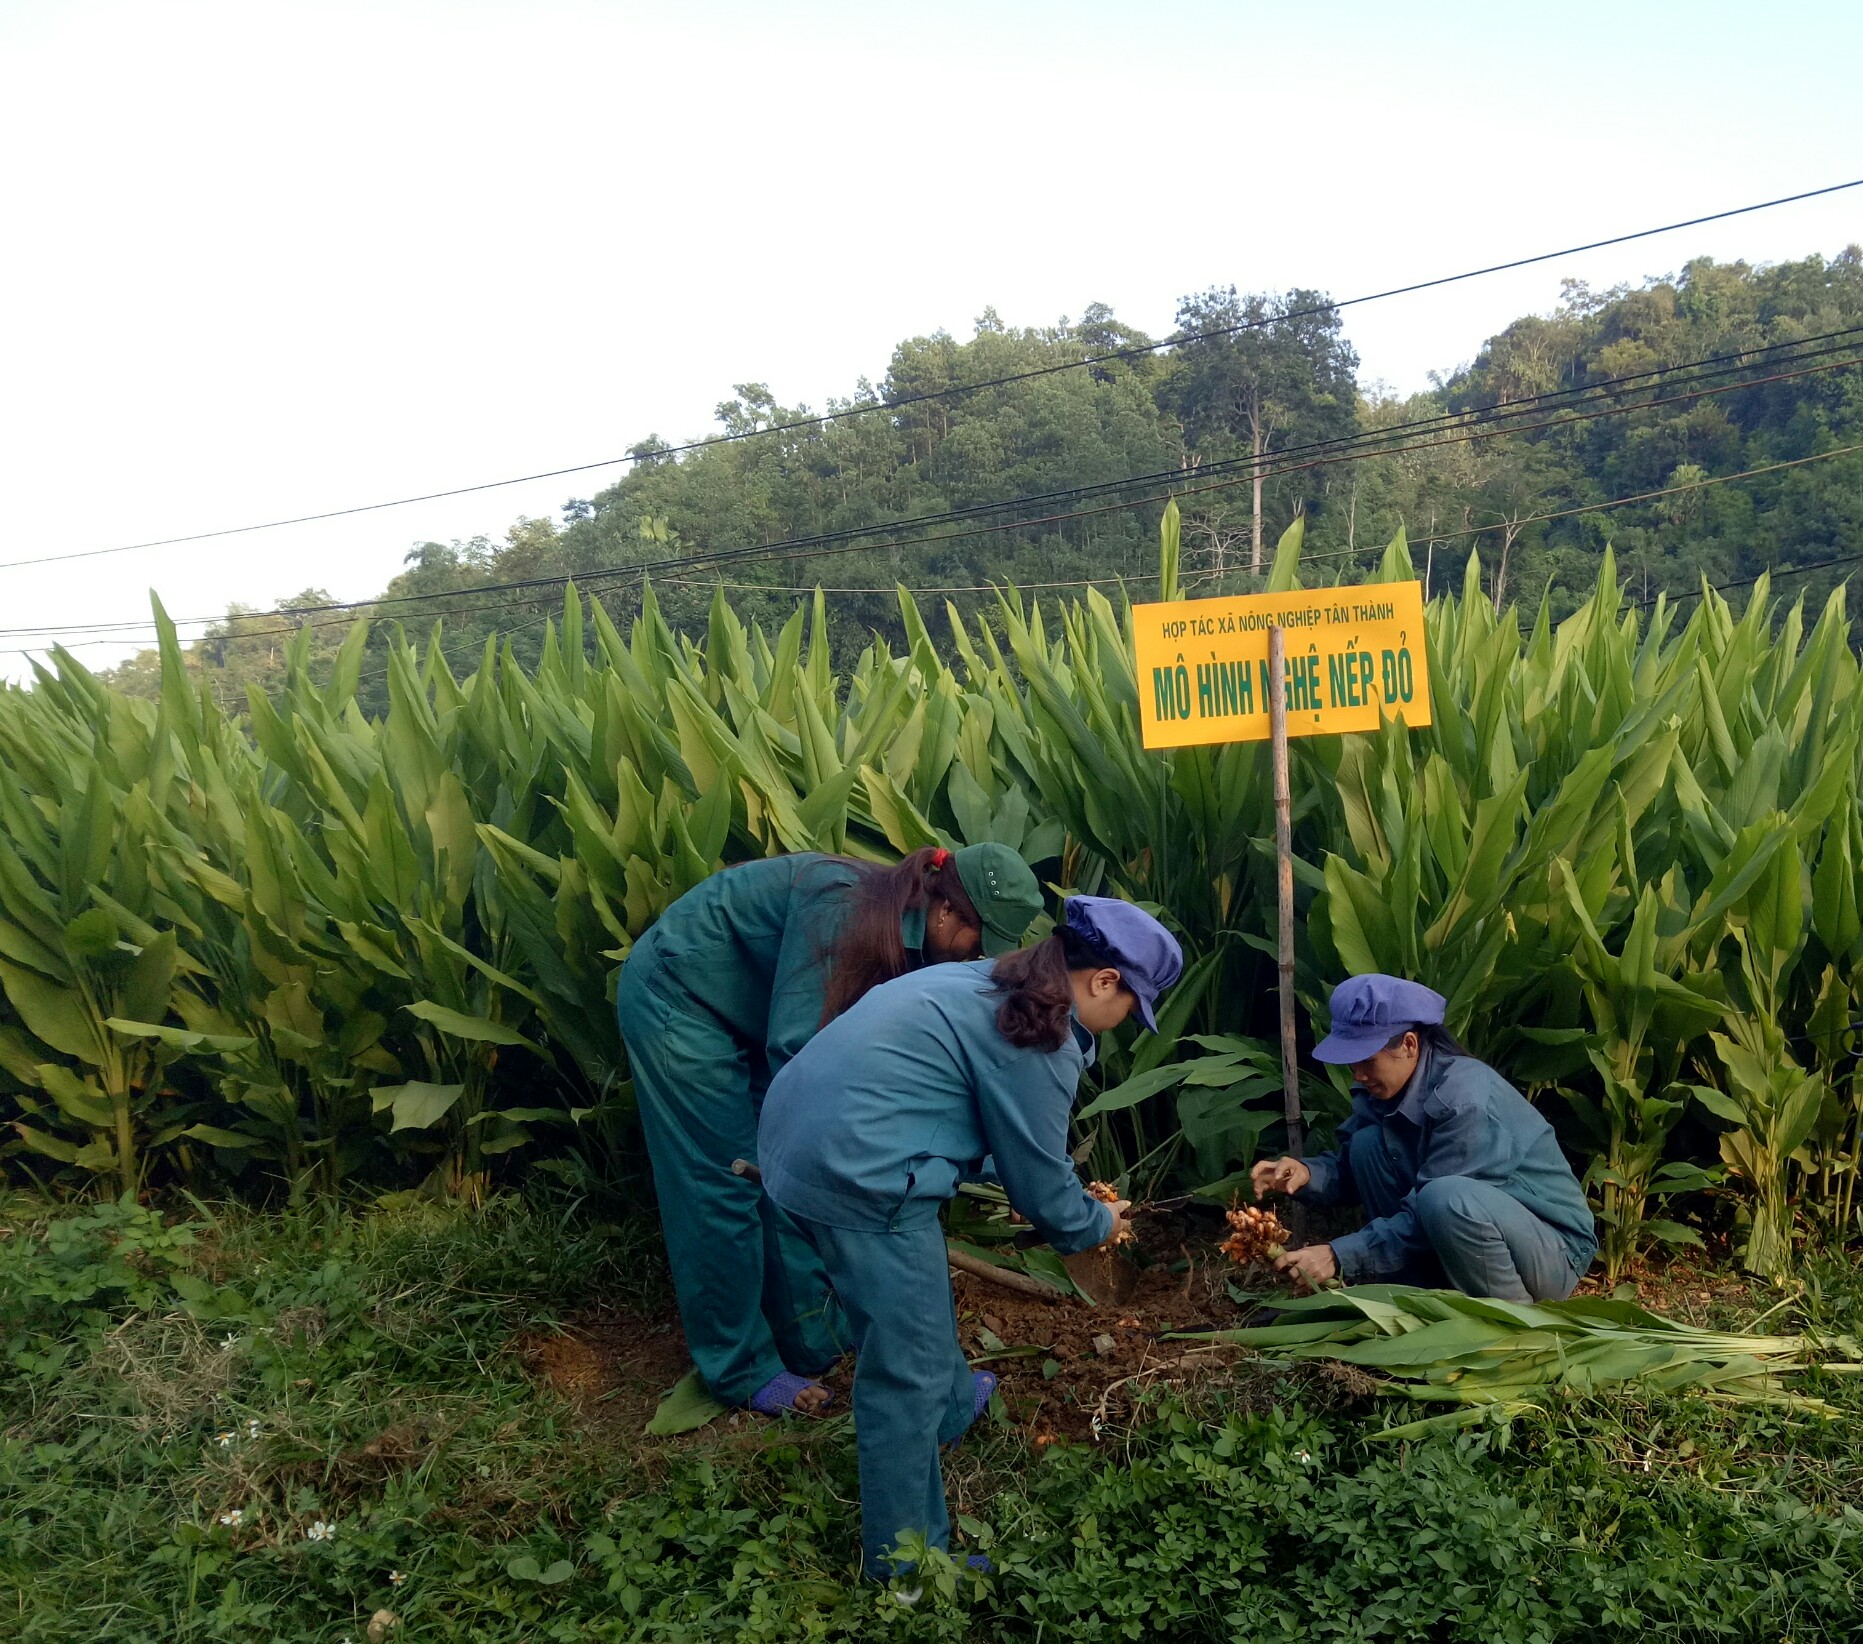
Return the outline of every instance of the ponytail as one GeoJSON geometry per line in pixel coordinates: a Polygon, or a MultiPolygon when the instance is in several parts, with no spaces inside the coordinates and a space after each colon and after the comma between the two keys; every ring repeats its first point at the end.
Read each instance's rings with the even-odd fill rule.
{"type": "Polygon", "coordinates": [[[1015,1046],[1054,1052],[1066,1041],[1074,1000],[1069,971],[1107,967],[1111,961],[1105,949],[1069,926],[1062,926],[1046,940],[998,958],[992,970],[992,986],[1002,997],[996,1016],[997,1029],[1015,1046]]]}
{"type": "Polygon", "coordinates": [[[904,974],[908,966],[901,925],[905,914],[945,902],[962,922],[981,928],[981,919],[959,876],[951,851],[930,846],[913,852],[892,867],[847,862],[861,871],[849,893],[852,907],[824,958],[830,969],[822,1025],[844,1012],[875,986],[904,974]]]}

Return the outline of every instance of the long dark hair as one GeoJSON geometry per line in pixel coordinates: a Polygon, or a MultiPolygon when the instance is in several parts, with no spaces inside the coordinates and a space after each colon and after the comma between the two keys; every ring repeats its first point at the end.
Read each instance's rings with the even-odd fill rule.
{"type": "Polygon", "coordinates": [[[1103,968],[1112,962],[1104,948],[1064,925],[1055,934],[1041,942],[998,958],[992,972],[992,986],[1003,996],[995,1017],[998,1030],[1015,1046],[1054,1052],[1066,1039],[1074,998],[1069,976],[1070,970],[1103,968]]]}
{"type": "Polygon", "coordinates": [[[981,919],[962,882],[949,851],[928,847],[912,852],[891,868],[856,862],[861,874],[849,892],[851,908],[825,958],[829,968],[823,1025],[849,1008],[873,987],[904,974],[908,964],[902,936],[902,916],[914,909],[929,912],[939,902],[947,904],[962,922],[981,928],[981,919]]]}
{"type": "Polygon", "coordinates": [[[1440,1058],[1460,1057],[1473,1059],[1472,1053],[1468,1050],[1440,1024],[1416,1024],[1395,1034],[1385,1048],[1393,1049],[1400,1044],[1406,1032],[1415,1032],[1421,1045],[1440,1058]]]}

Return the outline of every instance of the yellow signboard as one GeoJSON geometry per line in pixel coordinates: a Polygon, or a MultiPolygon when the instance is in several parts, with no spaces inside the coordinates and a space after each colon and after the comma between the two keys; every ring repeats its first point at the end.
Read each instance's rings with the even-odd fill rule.
{"type": "Polygon", "coordinates": [[[1279,625],[1285,632],[1287,729],[1290,736],[1377,730],[1382,714],[1415,727],[1431,723],[1421,583],[1405,582],[1138,605],[1133,613],[1143,744],[1151,748],[1268,739],[1269,630],[1279,625]]]}

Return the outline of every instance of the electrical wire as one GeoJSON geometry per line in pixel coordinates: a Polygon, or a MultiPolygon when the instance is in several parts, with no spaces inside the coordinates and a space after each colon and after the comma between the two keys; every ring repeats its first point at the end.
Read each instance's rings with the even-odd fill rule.
{"type": "MultiPolygon", "coordinates": [[[[581,573],[575,580],[590,582],[596,578],[704,564],[734,563],[914,547],[1100,516],[1160,502],[1201,495],[1254,483],[1253,463],[1238,477],[1172,489],[1099,506],[918,537],[824,546],[814,537],[755,548],[709,551],[684,557],[581,573]]],[[[1854,358],[1716,388],[1695,390],[1634,405],[1611,407],[1515,428],[1480,428],[1470,433],[1407,445],[1363,449],[1306,461],[1265,467],[1261,476],[1264,481],[1345,462],[1406,455],[1450,445],[1468,444],[1510,433],[1536,432],[1744,389],[1858,364],[1854,358]]]]}
{"type": "MultiPolygon", "coordinates": [[[[1206,473],[1239,466],[1248,470],[1235,479],[1172,489],[1155,496],[1135,498],[1101,507],[1026,519],[1015,519],[991,526],[919,537],[839,546],[829,546],[851,535],[869,535],[935,521],[945,515],[921,516],[918,520],[818,535],[750,548],[714,550],[615,567],[595,568],[576,575],[556,575],[389,598],[299,606],[238,615],[300,618],[269,629],[248,629],[232,637],[253,638],[295,633],[314,615],[340,611],[380,610],[384,606],[403,606],[418,602],[507,593],[535,587],[560,588],[573,579],[588,583],[617,576],[630,578],[646,572],[687,569],[698,565],[825,555],[839,551],[896,549],[1024,528],[1124,510],[1177,496],[1191,496],[1253,482],[1254,458],[1243,458],[1225,465],[1213,465],[1197,472],[1206,473]]],[[[1320,467],[1379,456],[1400,456],[1437,447],[1496,437],[1505,433],[1532,433],[1686,401],[1734,392],[1855,365],[1859,360],[1852,358],[1738,381],[1711,388],[1691,386],[1681,392],[1633,403],[1612,405],[1515,427],[1478,424],[1470,431],[1431,441],[1414,441],[1407,445],[1374,445],[1298,463],[1283,461],[1290,451],[1276,452],[1274,461],[1263,466],[1263,480],[1320,467]]],[[[1688,366],[1641,372],[1589,386],[1593,392],[1631,378],[1644,379],[1666,369],[1677,374],[1745,355],[1772,354],[1795,344],[1779,344],[1710,358],[1688,366]]],[[[1129,484],[1182,475],[1178,469],[1163,475],[1144,475],[1046,494],[1054,498],[1100,493],[1129,484]]],[[[70,632],[95,633],[102,627],[147,629],[154,625],[143,622],[107,625],[75,624],[64,628],[36,627],[0,631],[0,635],[70,632]]],[[[1568,398],[1576,390],[1557,390],[1500,409],[1512,417],[1528,413],[1541,399],[1568,398]]],[[[1353,440],[1385,440],[1394,430],[1371,430],[1342,440],[1314,442],[1314,446],[1335,446],[1353,440]]],[[[1445,540],[1500,528],[1503,521],[1455,532],[1434,534],[1430,540],[1445,540]]],[[[972,508],[999,511],[1041,499],[1021,498],[998,504],[976,505],[972,508]]],[[[1813,343],[1863,332],[1861,327],[1801,340],[1813,343]]],[[[1794,356],[1790,363],[1819,358],[1837,350],[1829,347],[1794,356]]],[[[484,607],[447,606],[439,614],[469,614],[484,607]]],[[[178,625],[221,622],[224,617],[178,619],[178,625]]],[[[135,642],[126,635],[119,639],[73,642],[77,645],[135,642]]],[[[1711,372],[1697,381],[1728,375],[1729,370],[1750,369],[1750,365],[1711,372]]],[[[1515,523],[1531,523],[1541,518],[1564,517],[1560,515],[1536,516],[1515,523]]],[[[22,655],[45,647],[13,648],[22,655]]],[[[310,621],[309,626],[326,626],[330,624],[310,621]]],[[[1355,550],[1346,550],[1339,557],[1349,557],[1355,550]]],[[[389,611],[387,616],[401,616],[401,611],[389,611]]],[[[1426,419],[1430,424],[1446,419],[1426,419]]]]}
{"type": "MultiPolygon", "coordinates": [[[[1793,362],[1820,358],[1840,350],[1849,340],[1863,338],[1863,326],[1853,326],[1779,343],[1726,352],[1679,364],[1655,367],[1529,396],[1500,405],[1438,415],[1281,448],[1271,454],[1274,464],[1301,453],[1355,447],[1401,435],[1466,425],[1475,419],[1491,419],[1481,427],[1493,426],[1503,418],[1522,417],[1552,403],[1580,396],[1590,399],[1618,386],[1689,374],[1696,382],[1742,370],[1791,349],[1793,362]]],[[[1098,494],[1136,484],[1174,481],[1187,472],[1180,468],[962,507],[880,525],[844,528],[799,539],[822,544],[966,518],[1061,499],[1098,494]]],[[[149,618],[132,621],[0,629],[0,635],[86,633],[129,629],[154,630],[149,618]]],[[[240,613],[283,617],[339,609],[366,609],[379,600],[240,613]]],[[[1252,473],[1253,457],[1244,456],[1206,464],[1190,472],[1206,477],[1245,468],[1252,473]]],[[[223,615],[171,619],[177,627],[226,621],[223,615]]],[[[756,554],[785,544],[774,544],[740,552],[756,554]]],[[[1264,481],[1282,470],[1264,465],[1264,481]]],[[[453,591],[443,591],[427,597],[445,597],[453,591]]],[[[1391,454],[1379,448],[1370,455],[1391,454]]]]}
{"type": "MultiPolygon", "coordinates": [[[[1741,472],[1543,514],[1448,531],[1438,531],[1408,544],[1414,549],[1498,530],[1505,526],[1519,526],[1604,511],[1761,476],[1863,451],[1863,442],[1804,457],[1761,466],[1741,472]]],[[[1045,584],[1001,582],[964,587],[908,589],[912,593],[936,594],[997,592],[1009,585],[1025,590],[1041,587],[1066,587],[1157,579],[1159,572],[1045,584]]],[[[710,579],[664,577],[659,580],[695,587],[723,587],[729,590],[776,592],[804,595],[817,591],[814,586],[716,582],[710,579]]],[[[1299,563],[1303,566],[1385,552],[1383,546],[1301,554],[1299,563]]],[[[1837,558],[1763,574],[1787,575],[1863,561],[1863,553],[1837,558]]],[[[824,594],[892,593],[892,588],[878,586],[821,588],[824,594]]],[[[1760,579],[1755,577],[1713,586],[1718,590],[1748,585],[1760,579]]],[[[1695,596],[1671,594],[1670,598],[1695,596]]]]}
{"type": "MultiPolygon", "coordinates": [[[[1763,476],[1863,451],[1863,442],[1804,457],[1768,464],[1725,476],[1714,476],[1680,485],[1521,518],[1503,523],[1519,526],[1609,510],[1763,476]]],[[[1863,561],[1863,553],[1769,571],[1760,575],[1795,575],[1863,561]]],[[[70,650],[106,644],[122,644],[122,640],[92,640],[51,647],[0,649],[0,654],[16,654],[30,657],[41,651],[61,649],[70,650]]],[[[1447,532],[1433,532],[1419,547],[1499,529],[1499,525],[1491,524],[1447,532]]],[[[440,615],[473,615],[488,609],[506,609],[541,604],[541,600],[521,600],[447,610],[440,615]]],[[[1349,549],[1324,554],[1302,555],[1301,565],[1311,565],[1381,550],[1349,549]]],[[[804,595],[814,592],[814,588],[768,584],[743,585],[766,592],[804,595]]],[[[907,590],[911,592],[994,592],[1010,583],[979,585],[967,588],[907,590]]],[[[1091,583],[1153,580],[1156,573],[1126,577],[1083,579],[1077,584],[1053,584],[1048,586],[1083,585],[1091,583]]],[[[295,629],[230,634],[212,637],[238,640],[299,630],[295,629]]],[[[1715,585],[1716,591],[1750,585],[1761,578],[1757,576],[1715,585]]],[[[311,622],[301,625],[313,628],[348,625],[338,621],[311,622]]],[[[879,593],[885,589],[834,589],[838,593],[879,593]]],[[[508,632],[517,632],[542,624],[546,615],[508,632]]],[[[1689,594],[1665,596],[1672,598],[1693,597],[1689,594]]],[[[1641,607],[1654,603],[1654,599],[1640,602],[1641,607]]],[[[394,620],[394,613],[377,620],[394,620]]],[[[469,594],[478,590],[459,590],[459,594],[469,594]]],[[[1195,573],[1206,579],[1212,572],[1195,573]]]]}
{"type": "MultiPolygon", "coordinates": [[[[1087,508],[1059,512],[924,536],[865,543],[845,543],[823,547],[813,536],[751,549],[716,550],[559,576],[483,586],[471,592],[520,590],[543,585],[561,586],[571,580],[584,584],[711,564],[759,562],[931,546],[940,543],[1074,521],[1233,488],[1254,481],[1252,471],[1233,478],[1173,489],[1087,508]]],[[[1525,432],[1627,413],[1677,401],[1741,389],[1808,373],[1796,372],[1715,389],[1692,391],[1669,398],[1578,415],[1520,429],[1489,430],[1398,448],[1368,450],[1278,467],[1264,473],[1264,479],[1370,457],[1403,455],[1444,445],[1461,444],[1507,432],[1525,432]]],[[[447,598],[456,591],[437,591],[431,594],[403,596],[405,601],[447,598]]],[[[388,601],[333,605],[327,609],[362,609],[388,601]]],[[[1810,370],[1838,369],[1859,362],[1847,359],[1810,370]]],[[[1471,529],[1468,534],[1498,528],[1492,524],[1471,529]]]]}
{"type": "MultiPolygon", "coordinates": [[[[1254,482],[1256,459],[1242,458],[1193,473],[1246,470],[1235,477],[1187,486],[1176,484],[1161,492],[1093,507],[908,538],[894,537],[880,542],[848,542],[847,538],[910,529],[950,517],[949,511],[889,525],[846,529],[746,548],[710,550],[618,566],[594,568],[570,575],[555,575],[385,598],[298,606],[289,612],[280,609],[251,615],[311,617],[328,613],[372,610],[470,596],[525,591],[538,587],[562,587],[571,580],[587,584],[659,571],[676,571],[703,565],[825,556],[845,552],[911,548],[1099,516],[1176,498],[1197,496],[1254,482]]],[[[1571,411],[1537,423],[1511,424],[1476,423],[1472,429],[1435,439],[1398,444],[1370,444],[1297,462],[1284,461],[1292,452],[1284,450],[1262,465],[1261,477],[1265,481],[1336,464],[1379,457],[1403,456],[1448,445],[1465,444],[1513,433],[1541,432],[1702,398],[1718,396],[1849,367],[1859,363],[1858,356],[1708,387],[1690,386],[1680,392],[1626,404],[1609,405],[1593,410],[1571,411]]],[[[1031,502],[1095,494],[1136,484],[1182,479],[1181,469],[1162,474],[1143,475],[993,504],[975,505],[961,514],[1028,506],[1031,502]]],[[[241,637],[261,637],[268,633],[292,633],[305,623],[291,620],[276,629],[247,630],[241,637]]],[[[1372,430],[1348,439],[1386,441],[1393,430],[1372,430]]],[[[1842,344],[1797,356],[1790,362],[1823,358],[1842,344]]],[[[1520,401],[1502,409],[1510,416],[1528,414],[1521,409],[1536,402],[1520,401]]],[[[1499,527],[1496,523],[1446,535],[1474,534],[1499,527]]],[[[1705,381],[1742,367],[1729,367],[1706,374],[1705,381]]],[[[1824,335],[1834,337],[1863,333],[1863,327],[1824,335]]],[[[1749,352],[1772,353],[1791,345],[1781,344],[1749,352]]],[[[45,627],[10,631],[40,634],[54,631],[45,627]]],[[[1343,441],[1327,441],[1303,449],[1338,445],[1343,441]]],[[[1557,390],[1550,397],[1569,397],[1573,390],[1557,390]]],[[[1679,373],[1696,369],[1692,367],[1671,368],[1679,373]]],[[[1734,356],[1714,356],[1710,364],[1734,356]]],[[[1631,375],[1642,379],[1652,373],[1644,372],[1631,375]]]]}
{"type": "Polygon", "coordinates": [[[660,460],[716,446],[830,425],[850,418],[899,410],[916,404],[947,400],[1066,372],[1149,356],[1158,352],[1420,292],[1782,206],[1863,186],[1862,178],[1760,202],[1332,302],[1193,333],[974,382],[874,402],[750,430],[515,477],[233,527],[90,550],[0,562],[0,570],[71,561],[187,544],[386,510],[650,460],[660,460]]]}
{"type": "Polygon", "coordinates": [[[1590,504],[1452,532],[1432,533],[1429,541],[1438,542],[1500,529],[1502,524],[1522,525],[1559,519],[1585,513],[1607,510],[1783,471],[1863,451],[1863,443],[1857,443],[1804,457],[1776,462],[1728,475],[1710,477],[1680,485],[1645,492],[1600,503],[1590,504]]]}
{"type": "MultiPolygon", "coordinates": [[[[1655,368],[1532,396],[1471,412],[1454,412],[1281,448],[1261,459],[1245,455],[1213,462],[1188,471],[1181,467],[1002,500],[973,504],[885,524],[840,528],[799,539],[823,545],[886,532],[952,522],[1016,508],[1100,494],[1139,485],[1175,482],[1189,472],[1204,477],[1246,470],[1252,475],[1256,460],[1264,460],[1263,479],[1288,471],[1287,460],[1298,455],[1377,445],[1400,435],[1465,426],[1473,419],[1490,419],[1479,426],[1500,426],[1504,420],[1525,417],[1546,404],[1580,395],[1594,398],[1609,388],[1654,377],[1702,371],[1700,382],[1752,367],[1760,357],[1794,349],[1793,362],[1828,357],[1863,337],[1863,325],[1801,339],[1715,356],[1683,365],[1655,368]],[[1730,364],[1715,372],[1702,368],[1746,357],[1746,365],[1730,364]],[[1828,343],[1826,348],[1811,348],[1813,343],[1828,343]]],[[[779,543],[737,550],[720,550],[754,557],[779,543]]],[[[1737,385],[1755,386],[1771,378],[1737,385]]]]}
{"type": "Polygon", "coordinates": [[[1700,597],[1706,591],[1722,593],[1735,589],[1752,586],[1765,579],[1801,575],[1856,564],[1863,563],[1863,553],[1855,553],[1794,566],[1772,567],[1751,576],[1719,583],[1709,583],[1702,587],[1674,593],[1665,592],[1635,603],[1638,609],[1646,608],[1665,598],[1678,602],[1683,599],[1700,597]]]}

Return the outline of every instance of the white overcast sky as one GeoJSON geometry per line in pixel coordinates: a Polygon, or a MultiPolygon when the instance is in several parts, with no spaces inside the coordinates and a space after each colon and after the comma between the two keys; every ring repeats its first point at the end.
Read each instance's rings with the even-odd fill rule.
{"type": "MultiPolygon", "coordinates": [[[[563,3],[559,0],[372,0],[371,4],[0,0],[0,562],[213,529],[608,458],[643,436],[702,437],[733,382],[766,381],[783,402],[814,404],[883,372],[895,340],[944,327],[963,337],[988,304],[1012,324],[1050,323],[1097,300],[1156,335],[1169,329],[1178,296],[1214,284],[1323,287],[1339,298],[1863,176],[1863,7],[1856,4],[1520,4],[986,3],[563,3]]],[[[151,586],[178,617],[273,601],[312,584],[347,599],[378,592],[414,541],[492,534],[610,482],[613,470],[344,520],[0,573],[0,628],[146,619],[151,586]]],[[[1347,312],[1366,380],[1414,389],[1518,314],[1552,307],[1564,275],[1601,285],[1673,270],[1695,254],[1779,261],[1863,240],[1863,190],[1347,312]]],[[[103,644],[77,653],[100,667],[129,649],[103,644]]]]}

